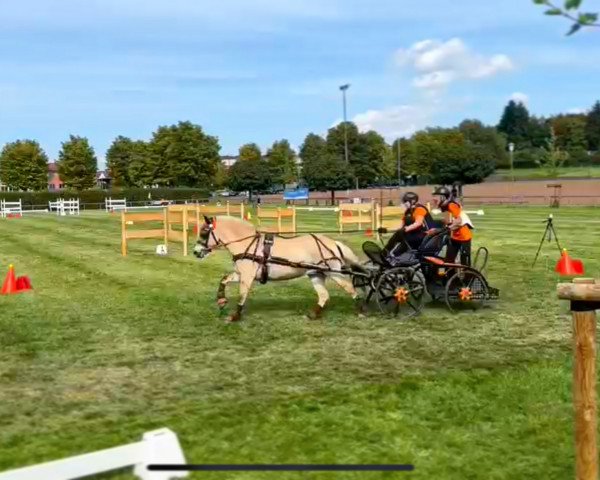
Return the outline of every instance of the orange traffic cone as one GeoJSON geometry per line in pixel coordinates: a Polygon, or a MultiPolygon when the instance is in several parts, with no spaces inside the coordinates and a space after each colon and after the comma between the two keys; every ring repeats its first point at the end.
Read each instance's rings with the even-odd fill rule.
{"type": "Polygon", "coordinates": [[[562,276],[571,276],[580,275],[584,274],[584,268],[581,260],[576,260],[571,258],[568,254],[566,249],[563,249],[561,256],[556,265],[555,270],[558,273],[562,276]]]}
{"type": "Polygon", "coordinates": [[[6,276],[2,287],[1,294],[5,295],[17,293],[16,280],[14,270],[14,266],[9,264],[9,270],[6,276]]]}
{"type": "Polygon", "coordinates": [[[365,231],[365,235],[368,237],[372,237],[373,235],[373,231],[372,229],[368,229],[365,231]]]}
{"type": "Polygon", "coordinates": [[[16,286],[18,293],[27,291],[32,290],[31,283],[31,282],[28,276],[20,276],[22,277],[17,277],[16,282],[16,286]]]}

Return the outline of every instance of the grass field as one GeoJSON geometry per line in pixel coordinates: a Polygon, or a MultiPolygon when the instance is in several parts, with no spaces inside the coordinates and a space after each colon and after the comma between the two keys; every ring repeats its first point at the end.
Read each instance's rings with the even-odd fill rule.
{"type": "MultiPolygon", "coordinates": [[[[557,178],[600,178],[600,166],[591,166],[589,167],[564,167],[559,169],[557,178]]],[[[538,168],[519,168],[514,170],[514,176],[516,180],[536,180],[549,178],[546,169],[538,168]]],[[[493,176],[499,181],[508,181],[512,178],[510,169],[498,169],[493,176]]]]}
{"type": "MultiPolygon", "coordinates": [[[[200,262],[177,251],[164,258],[154,255],[154,242],[132,242],[131,254],[123,259],[119,252],[119,217],[100,213],[73,218],[37,217],[0,221],[0,268],[3,275],[9,263],[14,263],[18,275],[30,275],[35,292],[0,298],[0,471],[137,441],[144,431],[167,426],[177,433],[190,463],[414,463],[414,473],[377,474],[226,473],[196,475],[189,478],[224,479],[372,479],[380,478],[457,479],[573,478],[574,466],[572,425],[570,316],[567,305],[556,300],[556,245],[545,243],[537,266],[531,267],[549,208],[486,208],[484,217],[477,217],[474,246],[485,245],[492,252],[487,274],[491,285],[500,289],[501,301],[492,308],[475,313],[450,314],[442,307],[428,306],[422,315],[405,323],[379,317],[355,318],[350,298],[332,284],[332,299],[323,320],[311,322],[302,318],[317,299],[307,279],[254,287],[243,323],[226,326],[218,316],[215,301],[218,280],[231,266],[224,252],[200,262]]],[[[587,208],[564,208],[553,211],[559,238],[574,257],[584,260],[587,276],[600,277],[600,211],[587,208]]],[[[301,213],[299,229],[329,228],[336,224],[332,213],[301,213]]],[[[366,237],[343,237],[357,252],[366,237]]],[[[118,472],[101,478],[131,479],[130,473],[118,472]]],[[[227,293],[235,301],[237,287],[227,293]]]]}

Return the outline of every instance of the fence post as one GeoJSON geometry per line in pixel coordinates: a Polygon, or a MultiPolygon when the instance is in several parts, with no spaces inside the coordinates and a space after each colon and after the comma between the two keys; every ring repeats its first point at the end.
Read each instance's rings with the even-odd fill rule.
{"type": "Polygon", "coordinates": [[[573,399],[575,415],[576,480],[598,480],[596,381],[596,317],[595,310],[600,308],[600,280],[584,278],[575,278],[572,283],[562,283],[557,286],[558,298],[570,301],[573,321],[573,354],[574,358],[573,375],[573,399]]]}
{"type": "Polygon", "coordinates": [[[125,216],[125,212],[122,211],[121,214],[122,237],[121,242],[121,246],[122,256],[126,256],[127,254],[127,236],[126,229],[127,229],[125,216]]]}

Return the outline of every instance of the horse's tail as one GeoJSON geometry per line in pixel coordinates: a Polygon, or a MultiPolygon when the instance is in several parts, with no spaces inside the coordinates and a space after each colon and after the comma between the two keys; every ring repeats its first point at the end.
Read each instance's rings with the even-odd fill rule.
{"type": "Polygon", "coordinates": [[[361,267],[361,263],[360,260],[350,248],[344,244],[338,241],[335,242],[335,243],[342,259],[347,266],[354,267],[361,267]]]}

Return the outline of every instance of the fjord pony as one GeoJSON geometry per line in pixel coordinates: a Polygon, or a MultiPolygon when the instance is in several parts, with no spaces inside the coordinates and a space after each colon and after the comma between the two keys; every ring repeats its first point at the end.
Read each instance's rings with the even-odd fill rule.
{"type": "Polygon", "coordinates": [[[272,238],[268,257],[267,270],[263,273],[263,260],[265,256],[265,234],[257,231],[252,224],[236,218],[224,216],[213,218],[204,217],[205,221],[201,228],[198,240],[194,250],[194,255],[201,259],[206,257],[213,249],[221,247],[227,249],[234,259],[234,271],[224,276],[219,283],[217,302],[220,308],[224,309],[228,301],[225,294],[226,286],[230,283],[239,283],[240,296],[236,311],[228,317],[227,322],[240,321],[244,305],[255,280],[282,281],[308,276],[318,296],[318,303],[308,317],[318,318],[330,297],[325,285],[326,278],[330,278],[353,298],[360,305],[358,293],[352,284],[351,276],[338,271],[343,269],[350,270],[359,264],[359,260],[348,246],[322,235],[302,235],[289,238],[284,238],[276,235],[272,238]],[[316,268],[306,268],[307,264],[316,268]]]}

